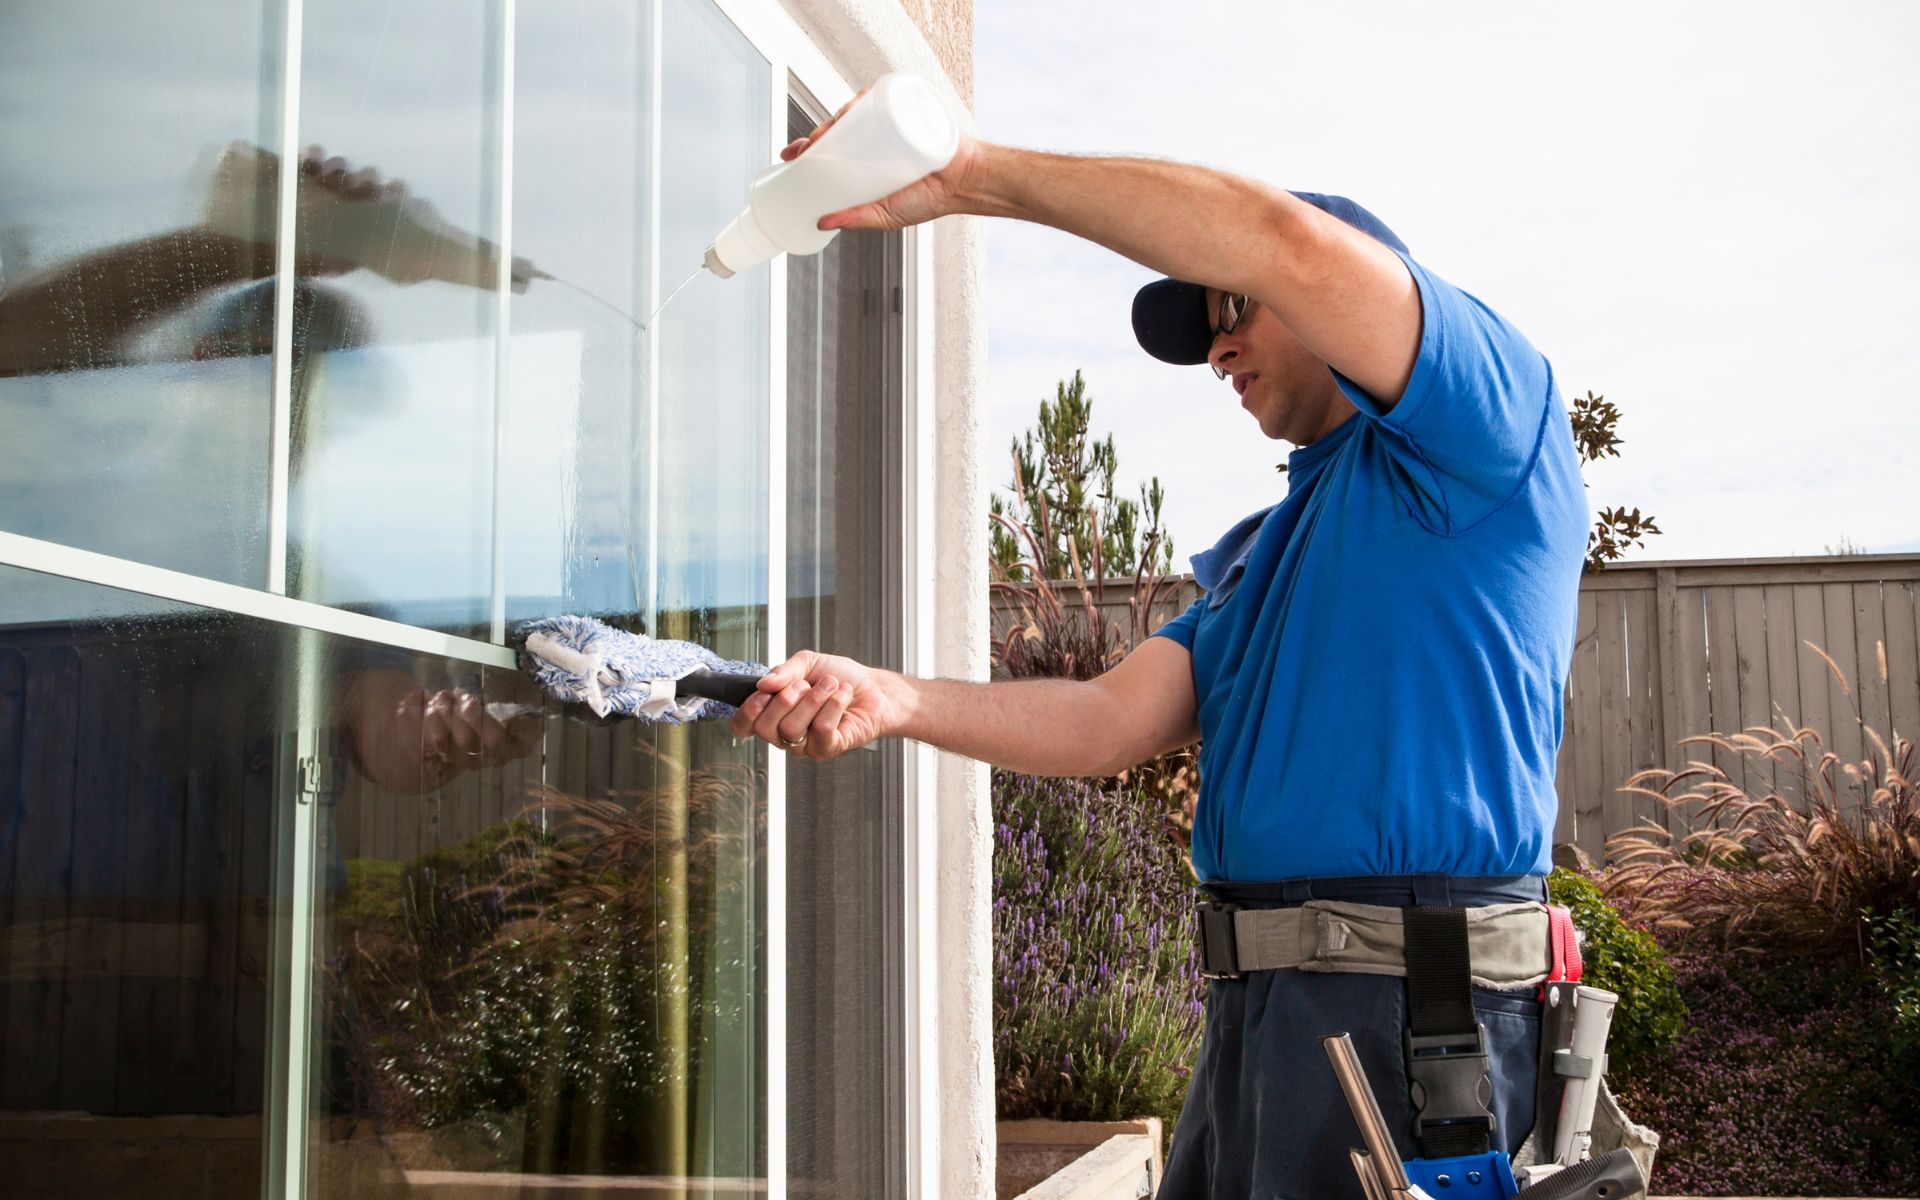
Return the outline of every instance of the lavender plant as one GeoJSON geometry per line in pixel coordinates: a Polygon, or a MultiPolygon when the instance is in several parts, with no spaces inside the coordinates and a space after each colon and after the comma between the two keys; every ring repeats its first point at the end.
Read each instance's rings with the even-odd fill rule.
{"type": "Polygon", "coordinates": [[[998,1113],[1003,1120],[1027,1117],[1108,1120],[1158,1114],[1170,1130],[1177,1117],[1198,1046],[1203,1008],[1197,956],[1189,931],[1192,889],[1184,854],[1162,831],[1157,799],[1112,781],[1037,778],[1001,772],[994,775],[995,866],[995,1047],[998,1113]]]}

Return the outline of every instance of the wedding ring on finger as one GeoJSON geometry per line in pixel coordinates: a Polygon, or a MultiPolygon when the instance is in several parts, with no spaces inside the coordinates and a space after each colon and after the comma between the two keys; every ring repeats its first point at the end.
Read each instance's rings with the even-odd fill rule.
{"type": "Polygon", "coordinates": [[[790,739],[782,735],[778,735],[781,745],[790,751],[801,749],[806,745],[810,731],[795,739],[790,739]]]}

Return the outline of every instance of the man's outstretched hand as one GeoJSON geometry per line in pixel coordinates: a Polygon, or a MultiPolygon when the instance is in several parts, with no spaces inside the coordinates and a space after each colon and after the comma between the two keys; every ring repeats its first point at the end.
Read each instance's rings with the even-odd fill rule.
{"type": "Polygon", "coordinates": [[[848,658],[801,651],[770,671],[759,683],[759,691],[745,702],[731,720],[735,735],[758,737],[794,755],[819,761],[831,759],[860,747],[898,728],[899,706],[885,687],[883,674],[848,658]]]}

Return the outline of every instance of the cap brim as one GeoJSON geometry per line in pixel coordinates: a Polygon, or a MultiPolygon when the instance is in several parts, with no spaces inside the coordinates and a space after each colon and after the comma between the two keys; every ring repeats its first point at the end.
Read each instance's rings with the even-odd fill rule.
{"type": "Polygon", "coordinates": [[[1200,365],[1208,361],[1214,338],[1206,309],[1205,290],[1201,285],[1166,278],[1140,288],[1133,301],[1132,322],[1137,341],[1148,354],[1164,362],[1177,365],[1200,365]]]}

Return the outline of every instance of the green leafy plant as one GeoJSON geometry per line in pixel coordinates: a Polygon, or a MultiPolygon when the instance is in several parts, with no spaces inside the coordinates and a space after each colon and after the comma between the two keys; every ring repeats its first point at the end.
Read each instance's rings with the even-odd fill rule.
{"type": "Polygon", "coordinates": [[[1552,903],[1567,907],[1581,936],[1584,983],[1619,994],[1607,1048],[1614,1077],[1626,1080],[1654,1069],[1686,1027],[1687,1011],[1665,953],[1650,933],[1633,927],[1606,900],[1600,886],[1588,877],[1565,868],[1555,868],[1548,880],[1552,903]]]}
{"type": "MultiPolygon", "coordinates": [[[[1652,516],[1643,516],[1638,508],[1611,507],[1599,509],[1589,537],[1585,569],[1588,573],[1601,571],[1608,563],[1621,559],[1630,548],[1642,546],[1646,538],[1661,532],[1652,516]]],[[[1619,457],[1622,441],[1615,430],[1621,415],[1616,405],[1590,391],[1573,402],[1571,416],[1577,454],[1582,466],[1607,457],[1619,457]]]]}
{"type": "Polygon", "coordinates": [[[1014,473],[1010,504],[997,495],[991,498],[990,549],[999,577],[1013,581],[1057,580],[1100,581],[1109,576],[1162,575],[1171,570],[1172,544],[1160,520],[1164,494],[1157,476],[1141,487],[1139,502],[1116,494],[1117,453],[1111,434],[1103,441],[1090,437],[1092,402],[1078,369],[1070,380],[1059,381],[1054,401],[1041,400],[1037,425],[1012,443],[1014,473]],[[1027,536],[1017,535],[1016,526],[1027,529],[1027,536]]]}
{"type": "Polygon", "coordinates": [[[1889,1050],[1908,1072],[1910,1078],[1920,1079],[1920,912],[1908,906],[1887,913],[1863,912],[1862,917],[1867,934],[1867,962],[1875,990],[1883,1004],[1887,1025],[1889,1050]]]}

